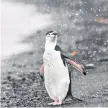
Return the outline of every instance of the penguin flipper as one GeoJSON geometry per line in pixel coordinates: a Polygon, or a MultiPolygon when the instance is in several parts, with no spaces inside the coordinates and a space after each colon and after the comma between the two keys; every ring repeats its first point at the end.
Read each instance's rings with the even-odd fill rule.
{"type": "Polygon", "coordinates": [[[60,45],[56,45],[55,48],[56,51],[62,51],[62,49],[58,46],[60,45]]]}
{"type": "Polygon", "coordinates": [[[43,64],[41,65],[39,70],[40,70],[39,74],[42,80],[44,80],[44,65],[43,64]]]}
{"type": "Polygon", "coordinates": [[[66,57],[68,59],[72,59],[70,58],[63,53],[63,50],[58,46],[60,45],[56,45],[55,48],[56,51],[60,51],[62,61],[63,61],[64,66],[66,66],[66,57]]]}

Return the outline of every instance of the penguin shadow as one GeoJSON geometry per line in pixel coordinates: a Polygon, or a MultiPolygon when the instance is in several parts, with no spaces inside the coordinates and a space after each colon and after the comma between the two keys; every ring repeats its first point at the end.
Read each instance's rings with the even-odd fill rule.
{"type": "Polygon", "coordinates": [[[75,105],[78,104],[82,106],[83,105],[87,105],[87,102],[84,100],[78,99],[74,97],[72,98],[74,99],[66,99],[61,106],[63,107],[70,106],[70,107],[75,105]]]}

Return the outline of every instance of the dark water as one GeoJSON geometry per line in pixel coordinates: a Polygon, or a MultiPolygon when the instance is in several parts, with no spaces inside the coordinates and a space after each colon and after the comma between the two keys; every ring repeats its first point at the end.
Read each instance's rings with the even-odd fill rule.
{"type": "Polygon", "coordinates": [[[43,106],[47,106],[47,103],[51,101],[45,89],[42,81],[39,76],[39,67],[42,62],[42,57],[44,49],[45,33],[50,30],[55,30],[59,32],[59,36],[58,43],[64,51],[69,52],[73,50],[77,50],[77,55],[74,59],[80,63],[86,64],[87,63],[94,63],[97,68],[87,70],[88,73],[85,77],[74,69],[72,79],[72,90],[74,97],[79,98],[87,102],[72,102],[71,100],[67,99],[62,106],[72,106],[77,107],[81,106],[98,107],[108,107],[108,62],[99,62],[99,59],[104,58],[108,58],[108,24],[99,23],[98,18],[103,17],[108,19],[108,1],[106,0],[77,0],[50,0],[15,0],[15,2],[22,2],[28,4],[34,4],[38,7],[38,11],[42,13],[48,13],[52,14],[53,18],[52,19],[55,23],[49,27],[43,30],[40,29],[37,33],[31,34],[32,36],[27,39],[23,42],[32,43],[35,49],[31,52],[19,54],[14,56],[8,60],[3,62],[2,70],[1,91],[1,102],[3,107],[9,106],[11,107],[15,106],[22,107],[30,107],[43,106]]]}

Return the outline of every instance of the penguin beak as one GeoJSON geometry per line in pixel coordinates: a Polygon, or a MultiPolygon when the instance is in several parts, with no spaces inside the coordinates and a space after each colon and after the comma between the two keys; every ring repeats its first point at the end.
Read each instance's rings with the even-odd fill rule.
{"type": "Polygon", "coordinates": [[[81,65],[72,60],[68,60],[69,65],[70,64],[78,70],[85,75],[86,75],[86,73],[85,68],[81,65]]]}
{"type": "Polygon", "coordinates": [[[51,34],[56,35],[57,35],[57,32],[55,31],[51,34]]]}

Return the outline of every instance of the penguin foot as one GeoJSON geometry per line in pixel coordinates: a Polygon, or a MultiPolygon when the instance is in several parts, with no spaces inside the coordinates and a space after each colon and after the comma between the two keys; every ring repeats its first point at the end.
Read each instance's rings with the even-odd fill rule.
{"type": "Polygon", "coordinates": [[[83,100],[73,97],[71,97],[72,99],[72,101],[78,102],[82,102],[83,100]]]}
{"type": "Polygon", "coordinates": [[[62,103],[63,102],[58,100],[51,103],[48,103],[48,105],[61,105],[62,103]]]}

